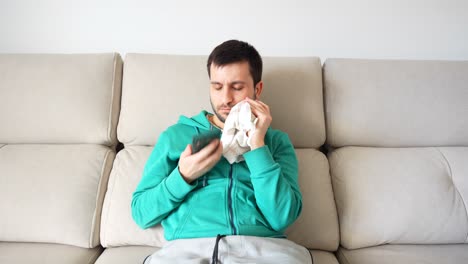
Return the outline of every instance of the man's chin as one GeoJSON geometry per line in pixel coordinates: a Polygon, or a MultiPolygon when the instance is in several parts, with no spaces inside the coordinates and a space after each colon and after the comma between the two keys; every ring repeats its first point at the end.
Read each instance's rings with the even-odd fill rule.
{"type": "Polygon", "coordinates": [[[227,118],[228,114],[220,114],[219,112],[215,112],[216,116],[219,120],[220,121],[223,123],[225,123],[225,121],[227,118]]]}

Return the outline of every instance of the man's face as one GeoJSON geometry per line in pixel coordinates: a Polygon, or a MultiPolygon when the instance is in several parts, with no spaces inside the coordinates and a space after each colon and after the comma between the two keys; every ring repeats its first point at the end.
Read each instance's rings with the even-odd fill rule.
{"type": "MultiPolygon", "coordinates": [[[[254,99],[260,95],[261,89],[255,89],[252,76],[249,71],[249,66],[248,62],[238,62],[222,66],[211,64],[210,70],[211,74],[210,85],[210,99],[213,110],[217,118],[224,123],[232,107],[247,97],[254,99]]],[[[261,82],[256,86],[262,86],[261,82]]]]}

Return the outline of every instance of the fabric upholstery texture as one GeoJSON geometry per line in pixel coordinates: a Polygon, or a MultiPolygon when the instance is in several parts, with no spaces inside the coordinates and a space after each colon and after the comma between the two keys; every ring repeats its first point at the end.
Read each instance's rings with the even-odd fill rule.
{"type": "Polygon", "coordinates": [[[131,204],[132,194],[141,178],[145,163],[151,153],[152,147],[142,146],[128,146],[117,154],[109,180],[108,188],[103,207],[101,226],[101,244],[105,247],[112,247],[132,245],[143,245],[160,247],[166,242],[161,225],[143,230],[133,221],[131,214],[131,204]]]}
{"type": "Polygon", "coordinates": [[[119,54],[113,53],[107,54],[0,54],[0,96],[1,100],[0,109],[0,143],[59,143],[68,144],[72,143],[112,145],[116,145],[116,128],[119,114],[122,68],[122,61],[119,54]]]}
{"type": "Polygon", "coordinates": [[[341,264],[373,264],[377,263],[382,264],[442,264],[455,264],[468,263],[468,245],[464,244],[456,244],[452,245],[386,245],[366,248],[355,250],[347,250],[343,248],[340,248],[337,254],[338,259],[341,264]]]}
{"type": "Polygon", "coordinates": [[[330,251],[336,251],[339,243],[339,235],[338,220],[329,171],[328,161],[323,153],[313,149],[295,149],[299,164],[299,184],[303,198],[303,211],[297,220],[288,229],[286,234],[289,239],[308,248],[325,250],[330,251]]]}
{"type": "Polygon", "coordinates": [[[102,203],[107,185],[107,177],[109,173],[115,156],[114,151],[107,147],[96,145],[45,145],[39,144],[33,145],[24,144],[20,145],[6,145],[0,149],[0,207],[3,213],[0,219],[0,241],[59,243],[87,248],[99,246],[99,227],[102,203]]]}
{"type": "Polygon", "coordinates": [[[467,102],[468,94],[468,61],[417,61],[342,59],[327,59],[324,64],[324,77],[327,135],[327,143],[335,147],[348,146],[397,147],[468,146],[468,106],[467,102]]]}
{"type": "Polygon", "coordinates": [[[105,249],[103,253],[100,256],[95,263],[98,264],[142,264],[145,258],[153,253],[159,249],[158,247],[138,246],[127,246],[123,247],[119,247],[109,248],[105,249]]]}
{"type": "Polygon", "coordinates": [[[61,264],[65,263],[70,264],[91,264],[95,262],[104,249],[98,247],[90,249],[72,246],[55,244],[41,243],[31,243],[9,242],[0,242],[0,263],[5,264],[29,264],[33,263],[56,264],[61,264]]]}
{"type": "Polygon", "coordinates": [[[340,222],[341,242],[344,247],[351,249],[388,243],[423,244],[467,243],[468,219],[465,205],[468,197],[468,180],[466,176],[468,172],[468,148],[462,147],[430,148],[379,148],[345,147],[336,150],[330,154],[329,159],[340,222]]]}

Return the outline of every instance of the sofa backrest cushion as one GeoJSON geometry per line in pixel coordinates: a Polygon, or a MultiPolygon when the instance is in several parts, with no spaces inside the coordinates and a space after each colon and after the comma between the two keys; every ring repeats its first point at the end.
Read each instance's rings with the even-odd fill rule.
{"type": "Polygon", "coordinates": [[[327,59],[324,64],[324,76],[327,143],[335,147],[347,146],[412,147],[468,145],[468,102],[468,61],[407,61],[385,60],[337,59],[327,59]]]}
{"type": "Polygon", "coordinates": [[[119,111],[121,83],[122,60],[118,54],[1,54],[0,59],[0,143],[78,143],[111,145],[116,144],[116,129],[119,111]]]}
{"type": "MultiPolygon", "coordinates": [[[[126,145],[154,145],[160,133],[170,126],[177,122],[179,115],[191,116],[197,114],[203,109],[212,112],[209,100],[209,80],[206,69],[207,56],[188,56],[141,54],[126,54],[123,81],[122,107],[118,129],[118,139],[126,145]]],[[[323,111],[321,64],[319,58],[264,58],[264,70],[263,75],[264,87],[261,99],[270,106],[273,118],[272,127],[287,132],[296,147],[308,147],[317,148],[325,142],[325,127],[323,111]]]]}

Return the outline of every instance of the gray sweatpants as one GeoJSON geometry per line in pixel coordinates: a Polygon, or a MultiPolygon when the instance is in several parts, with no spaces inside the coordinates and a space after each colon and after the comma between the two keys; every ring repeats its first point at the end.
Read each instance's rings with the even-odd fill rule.
{"type": "MultiPolygon", "coordinates": [[[[312,264],[312,256],[306,248],[286,239],[278,238],[271,238],[248,236],[227,236],[219,240],[218,251],[218,263],[227,264],[241,263],[270,264],[287,264],[289,263],[312,264]]],[[[151,255],[145,260],[144,264],[170,264],[179,263],[210,264],[212,259],[216,238],[212,238],[180,239],[167,242],[164,247],[151,255]]]]}

